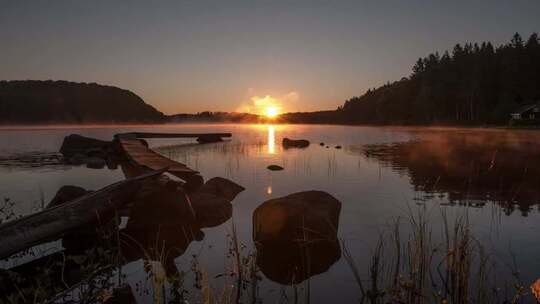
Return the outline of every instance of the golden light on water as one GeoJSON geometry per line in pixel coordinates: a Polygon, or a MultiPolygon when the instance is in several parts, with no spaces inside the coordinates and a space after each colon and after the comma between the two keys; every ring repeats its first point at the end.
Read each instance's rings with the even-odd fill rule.
{"type": "Polygon", "coordinates": [[[267,128],[268,133],[267,138],[268,153],[271,154],[275,154],[275,133],[274,126],[270,125],[268,125],[267,128]]]}

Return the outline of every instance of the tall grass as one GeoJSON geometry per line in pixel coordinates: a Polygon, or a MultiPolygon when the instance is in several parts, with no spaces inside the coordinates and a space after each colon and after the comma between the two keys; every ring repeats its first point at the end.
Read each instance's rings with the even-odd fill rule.
{"type": "Polygon", "coordinates": [[[371,256],[369,267],[363,272],[358,266],[347,246],[343,242],[343,256],[351,270],[360,292],[359,303],[412,303],[416,304],[431,303],[459,304],[472,303],[520,303],[528,293],[520,279],[516,270],[512,271],[511,281],[499,282],[497,276],[497,261],[473,234],[467,214],[457,217],[451,221],[449,216],[443,211],[441,215],[442,222],[438,223],[442,228],[440,237],[435,237],[434,226],[429,222],[425,208],[421,208],[415,213],[410,215],[405,222],[407,227],[401,226],[402,219],[398,219],[393,222],[390,229],[382,234],[371,256]],[[400,233],[404,227],[410,229],[410,233],[405,236],[400,233]]]}

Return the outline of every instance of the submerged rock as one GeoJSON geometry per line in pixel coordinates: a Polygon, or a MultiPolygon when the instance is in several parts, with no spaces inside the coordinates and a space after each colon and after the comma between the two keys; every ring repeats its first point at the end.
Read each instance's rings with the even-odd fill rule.
{"type": "Polygon", "coordinates": [[[323,146],[326,144],[324,142],[319,142],[321,143],[318,145],[323,146]]]}
{"type": "Polygon", "coordinates": [[[339,145],[338,145],[334,147],[337,149],[341,149],[343,147],[339,145]]]}
{"type": "Polygon", "coordinates": [[[327,271],[341,256],[341,251],[337,236],[341,203],[328,193],[320,191],[308,191],[292,194],[284,197],[266,201],[256,209],[253,215],[253,237],[258,253],[257,264],[266,277],[281,284],[298,284],[312,276],[327,271]]]}
{"type": "Polygon", "coordinates": [[[87,154],[90,150],[91,151],[101,150],[106,151],[111,147],[112,143],[109,141],[105,141],[87,137],[76,134],[72,134],[65,137],[61,146],[60,151],[64,156],[64,157],[69,159],[72,156],[78,153],[87,156],[91,156],[87,154]]]}
{"type": "Polygon", "coordinates": [[[293,139],[285,138],[282,140],[282,144],[284,148],[304,148],[309,146],[310,144],[311,143],[307,140],[303,139],[297,139],[299,140],[293,139]]]}
{"type": "Polygon", "coordinates": [[[278,165],[270,165],[266,167],[268,168],[267,169],[271,170],[272,171],[277,171],[284,170],[284,168],[278,165]]]}

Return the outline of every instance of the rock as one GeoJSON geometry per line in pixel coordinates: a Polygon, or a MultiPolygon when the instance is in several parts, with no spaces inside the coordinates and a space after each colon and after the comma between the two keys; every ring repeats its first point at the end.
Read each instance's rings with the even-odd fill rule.
{"type": "Polygon", "coordinates": [[[195,174],[191,176],[190,176],[184,180],[187,182],[184,184],[184,189],[188,192],[193,192],[199,189],[204,184],[204,180],[202,176],[199,174],[195,174]]]}
{"type": "Polygon", "coordinates": [[[115,170],[118,169],[118,163],[115,158],[111,157],[107,157],[106,160],[106,164],[107,168],[111,170],[115,170]]]}
{"type": "Polygon", "coordinates": [[[241,192],[245,189],[245,188],[227,179],[219,177],[215,177],[206,182],[199,190],[194,193],[189,194],[191,205],[195,212],[197,221],[200,223],[201,227],[213,227],[221,224],[228,220],[232,215],[232,208],[231,201],[241,192]]]}
{"type": "Polygon", "coordinates": [[[282,140],[282,144],[284,148],[304,148],[308,147],[310,143],[308,140],[302,139],[297,140],[293,139],[285,138],[282,140]]]}
{"type": "Polygon", "coordinates": [[[84,164],[86,161],[86,157],[85,155],[80,153],[76,153],[68,159],[68,163],[76,166],[84,164]]]}
{"type": "Polygon", "coordinates": [[[298,284],[311,276],[325,272],[341,258],[341,251],[337,235],[341,205],[339,201],[326,192],[316,191],[309,191],[292,194],[284,197],[266,201],[256,209],[253,215],[253,237],[258,253],[257,264],[266,277],[281,284],[298,284]]]}
{"type": "Polygon", "coordinates": [[[220,142],[224,140],[218,135],[212,134],[203,134],[197,138],[197,142],[201,143],[209,143],[220,142]]]}
{"type": "Polygon", "coordinates": [[[112,143],[109,141],[104,141],[92,138],[86,137],[76,134],[72,134],[65,137],[61,146],[60,151],[64,156],[65,158],[69,158],[74,155],[78,153],[85,155],[90,150],[98,149],[107,150],[111,147],[112,143]]]}
{"type": "Polygon", "coordinates": [[[335,146],[335,149],[339,149],[343,148],[339,145],[335,146]]]}
{"type": "Polygon", "coordinates": [[[103,159],[106,159],[107,157],[107,152],[104,150],[100,148],[93,148],[86,151],[86,156],[89,157],[95,157],[103,159]]]}
{"type": "Polygon", "coordinates": [[[267,169],[271,170],[272,171],[277,171],[284,170],[284,168],[278,165],[270,165],[266,167],[268,168],[267,169]]]}
{"type": "Polygon", "coordinates": [[[170,185],[155,188],[150,184],[143,189],[144,195],[140,195],[130,210],[129,218],[125,228],[120,231],[125,238],[125,244],[122,248],[122,255],[128,261],[134,261],[142,258],[162,262],[168,276],[178,272],[174,263],[175,258],[182,255],[192,241],[196,240],[200,241],[204,238],[204,234],[187,199],[187,195],[181,188],[170,185]]]}
{"type": "Polygon", "coordinates": [[[45,208],[49,208],[60,205],[64,203],[69,201],[74,200],[90,192],[81,187],[69,185],[65,185],[67,186],[62,186],[57,192],[55,196],[49,203],[45,208]]]}
{"type": "Polygon", "coordinates": [[[105,167],[106,165],[106,161],[103,159],[95,157],[88,157],[86,160],[86,166],[87,168],[96,169],[101,169],[105,167]]]}
{"type": "Polygon", "coordinates": [[[245,190],[245,188],[227,179],[219,177],[214,177],[209,180],[201,187],[200,192],[209,193],[221,197],[225,198],[231,201],[241,192],[245,190]]]}
{"type": "Polygon", "coordinates": [[[325,145],[324,142],[322,142],[318,145],[323,146],[325,145]]]}
{"type": "Polygon", "coordinates": [[[196,216],[197,221],[201,227],[214,227],[220,225],[228,220],[232,215],[232,205],[228,199],[208,193],[201,192],[197,192],[189,195],[190,201],[196,216]]]}
{"type": "Polygon", "coordinates": [[[341,206],[340,202],[328,193],[321,191],[307,191],[295,193],[284,197],[269,200],[265,202],[254,211],[254,228],[257,241],[293,241],[299,239],[304,238],[304,232],[309,231],[308,234],[313,234],[318,238],[334,238],[336,234],[341,206]]]}

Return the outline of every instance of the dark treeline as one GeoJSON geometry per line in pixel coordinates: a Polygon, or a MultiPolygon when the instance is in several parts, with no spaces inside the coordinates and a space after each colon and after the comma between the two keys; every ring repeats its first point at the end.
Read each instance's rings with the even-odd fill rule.
{"type": "Polygon", "coordinates": [[[533,34],[525,41],[517,32],[509,43],[495,47],[489,42],[475,43],[457,44],[451,52],[435,53],[419,59],[414,66],[411,76],[369,91],[359,97],[353,97],[337,110],[335,119],[343,123],[406,124],[504,124],[508,122],[510,113],[520,106],[540,99],[540,48],[538,34],[533,34]]]}
{"type": "Polygon", "coordinates": [[[69,124],[90,123],[149,123],[160,122],[164,121],[164,115],[153,107],[147,104],[138,96],[130,91],[110,86],[106,86],[93,83],[79,83],[64,81],[39,81],[29,80],[27,81],[0,81],[0,124],[7,124],[65,123],[69,124]]]}
{"type": "Polygon", "coordinates": [[[171,115],[167,117],[167,122],[174,123],[204,122],[223,122],[246,123],[256,123],[263,119],[260,115],[246,113],[228,112],[216,112],[205,111],[194,114],[188,114],[186,113],[171,115]]]}

